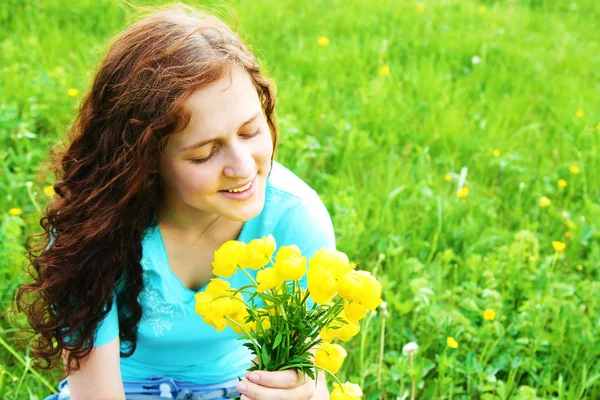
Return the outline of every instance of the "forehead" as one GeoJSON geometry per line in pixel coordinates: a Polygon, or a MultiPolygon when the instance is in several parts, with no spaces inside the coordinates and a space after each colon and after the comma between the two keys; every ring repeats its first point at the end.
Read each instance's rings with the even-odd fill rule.
{"type": "Polygon", "coordinates": [[[224,73],[220,79],[193,92],[184,102],[184,110],[190,114],[190,121],[185,131],[190,128],[198,132],[204,132],[208,135],[224,134],[237,129],[238,125],[262,109],[257,91],[249,74],[239,67],[235,67],[224,73]]]}

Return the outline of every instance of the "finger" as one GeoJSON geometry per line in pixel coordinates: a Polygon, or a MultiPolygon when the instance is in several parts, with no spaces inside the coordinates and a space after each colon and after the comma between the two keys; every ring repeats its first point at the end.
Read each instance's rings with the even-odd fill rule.
{"type": "Polygon", "coordinates": [[[306,384],[302,386],[290,389],[271,388],[262,386],[248,381],[239,381],[237,388],[238,391],[243,394],[242,398],[246,400],[248,399],[265,400],[296,399],[310,399],[314,394],[314,389],[312,384],[306,384]]]}
{"type": "Polygon", "coordinates": [[[273,388],[291,389],[304,384],[307,378],[303,373],[297,373],[295,370],[289,369],[288,370],[278,371],[254,371],[246,373],[246,379],[261,386],[273,388]]]}

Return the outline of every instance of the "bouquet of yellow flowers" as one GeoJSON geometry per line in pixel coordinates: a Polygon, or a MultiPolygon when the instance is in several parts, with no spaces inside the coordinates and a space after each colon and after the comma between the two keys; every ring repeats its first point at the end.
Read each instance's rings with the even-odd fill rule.
{"type": "Polygon", "coordinates": [[[368,310],[375,310],[381,303],[381,283],[368,272],[357,270],[343,252],[324,248],[316,252],[308,262],[296,245],[281,246],[275,255],[276,245],[274,238],[270,235],[247,243],[232,240],[223,244],[214,254],[213,275],[228,278],[241,269],[248,277],[251,284],[238,288],[231,288],[229,282],[219,278],[212,278],[204,292],[196,294],[196,312],[210,325],[221,331],[228,326],[248,341],[244,344],[257,358],[250,370],[278,371],[288,369],[294,369],[314,379],[318,369],[328,373],[336,380],[331,400],[358,399],[362,396],[361,387],[349,382],[341,384],[335,375],[339,370],[347,354],[343,347],[334,343],[335,338],[346,342],[360,331],[359,320],[365,316],[368,310]],[[303,290],[299,282],[306,275],[308,290],[303,290]],[[255,279],[246,269],[257,270],[255,279]]]}

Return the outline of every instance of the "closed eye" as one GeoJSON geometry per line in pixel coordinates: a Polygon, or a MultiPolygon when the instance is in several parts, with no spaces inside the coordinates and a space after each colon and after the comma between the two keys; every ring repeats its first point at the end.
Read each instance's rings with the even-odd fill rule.
{"type": "MultiPolygon", "coordinates": [[[[207,156],[203,158],[199,159],[195,159],[189,160],[194,164],[201,164],[206,162],[212,158],[217,151],[219,147],[220,146],[215,146],[211,151],[211,153],[207,156]]],[[[240,135],[246,139],[250,139],[260,134],[262,129],[258,128],[257,130],[250,134],[242,135],[240,135]]]]}
{"type": "Polygon", "coordinates": [[[261,133],[261,129],[259,127],[257,130],[250,134],[242,135],[243,137],[248,138],[252,138],[256,136],[261,133]]]}
{"type": "Polygon", "coordinates": [[[203,158],[199,159],[195,159],[189,160],[194,164],[201,164],[211,159],[217,151],[219,146],[214,146],[211,151],[209,155],[203,158]]]}

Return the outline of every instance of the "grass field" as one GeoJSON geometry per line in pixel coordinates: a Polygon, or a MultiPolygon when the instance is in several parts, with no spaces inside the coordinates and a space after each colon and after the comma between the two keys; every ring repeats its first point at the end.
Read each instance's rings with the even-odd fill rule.
{"type": "MultiPolygon", "coordinates": [[[[600,64],[600,6],[597,0],[523,0],[501,1],[450,0],[310,1],[239,0],[213,5],[231,21],[238,20],[239,30],[278,85],[278,111],[281,134],[277,158],[318,190],[333,218],[339,247],[361,268],[374,271],[383,283],[389,314],[371,313],[364,322],[362,332],[344,347],[351,349],[339,377],[361,384],[366,398],[409,399],[413,379],[418,399],[600,399],[600,64]],[[413,367],[401,348],[408,342],[419,343],[413,367]],[[386,323],[382,359],[380,355],[382,324],[386,323]]],[[[44,165],[50,147],[64,137],[109,39],[130,22],[131,8],[116,0],[3,0],[0,9],[0,301],[3,311],[11,308],[13,292],[23,281],[25,237],[39,230],[40,211],[50,201],[43,191],[55,179],[44,165]]],[[[55,387],[57,378],[32,369],[27,350],[15,347],[13,324],[6,314],[0,317],[0,396],[4,399],[42,399],[55,387]]]]}

